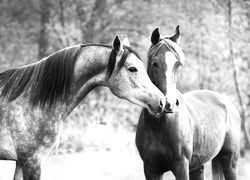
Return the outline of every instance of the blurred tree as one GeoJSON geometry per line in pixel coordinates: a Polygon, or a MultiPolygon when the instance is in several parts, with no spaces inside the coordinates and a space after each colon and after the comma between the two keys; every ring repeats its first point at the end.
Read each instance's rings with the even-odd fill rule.
{"type": "MultiPolygon", "coordinates": [[[[211,51],[211,47],[209,47],[209,40],[211,41],[209,29],[211,26],[210,19],[207,18],[207,16],[210,16],[211,11],[211,7],[208,3],[204,3],[201,1],[183,1],[181,8],[182,13],[185,14],[185,21],[190,23],[185,23],[186,28],[184,28],[189,30],[185,31],[181,34],[185,34],[186,41],[188,46],[184,48],[187,55],[187,59],[190,60],[190,68],[196,71],[195,80],[196,78],[195,86],[199,89],[211,89],[211,75],[210,77],[211,70],[209,65],[213,64],[213,58],[209,57],[209,51],[211,51]]],[[[192,86],[194,86],[194,82],[191,82],[192,86]]],[[[182,80],[187,81],[186,78],[182,80]]]]}
{"type": "Polygon", "coordinates": [[[245,142],[244,145],[243,149],[250,148],[249,140],[248,142],[247,140],[247,135],[245,127],[246,115],[242,98],[241,94],[238,80],[238,76],[236,67],[235,56],[233,46],[233,41],[235,41],[235,39],[233,39],[232,30],[233,32],[233,27],[232,22],[233,24],[232,17],[232,2],[231,0],[227,0],[226,5],[227,3],[227,9],[228,27],[228,35],[229,47],[230,55],[229,53],[229,58],[232,64],[233,70],[233,78],[235,86],[235,88],[239,103],[240,107],[241,121],[241,129],[244,135],[243,137],[245,142]]]}
{"type": "Polygon", "coordinates": [[[247,68],[243,69],[246,73],[247,72],[248,81],[246,82],[247,84],[247,88],[246,92],[248,99],[246,105],[247,103],[248,116],[248,121],[245,121],[245,130],[248,135],[248,142],[250,145],[250,116],[249,112],[250,108],[250,80],[249,82],[250,76],[250,50],[249,52],[250,46],[250,0],[244,0],[242,4],[242,5],[245,10],[245,15],[247,20],[246,31],[247,32],[248,32],[245,39],[246,41],[246,51],[248,54],[248,55],[244,57],[244,61],[246,65],[247,68]]]}
{"type": "MultiPolygon", "coordinates": [[[[110,36],[109,39],[107,35],[109,31],[114,25],[113,22],[115,21],[116,15],[113,10],[120,7],[124,0],[109,1],[105,0],[100,1],[98,0],[94,1],[93,7],[90,7],[90,5],[86,6],[84,1],[78,0],[76,2],[77,4],[76,9],[77,15],[80,21],[80,27],[82,32],[83,38],[83,42],[89,43],[98,41],[101,43],[107,43],[111,41],[110,36]]],[[[89,0],[89,4],[91,4],[90,2],[89,0]]]]}
{"type": "Polygon", "coordinates": [[[60,9],[59,7],[60,11],[60,19],[61,25],[64,29],[65,25],[65,18],[64,15],[65,17],[64,12],[65,5],[64,7],[65,2],[64,4],[65,1],[63,0],[59,0],[59,5],[60,9]]]}
{"type": "Polygon", "coordinates": [[[227,41],[226,48],[228,48],[228,53],[227,58],[230,63],[229,70],[232,72],[233,82],[238,103],[238,105],[242,121],[241,122],[241,129],[243,133],[242,150],[242,154],[244,154],[244,150],[250,148],[249,140],[248,142],[247,137],[247,133],[245,127],[245,123],[247,119],[246,108],[245,103],[243,100],[246,95],[244,91],[246,83],[239,83],[243,81],[239,77],[239,72],[241,69],[241,76],[244,68],[245,70],[244,63],[244,57],[250,54],[246,55],[244,52],[240,52],[246,44],[245,39],[245,28],[242,27],[242,19],[245,19],[244,9],[242,10],[241,1],[234,1],[228,0],[218,1],[216,0],[211,2],[217,7],[215,8],[219,8],[224,15],[226,23],[224,27],[227,31],[227,41]]]}
{"type": "Polygon", "coordinates": [[[14,0],[10,1],[4,0],[0,2],[0,37],[1,43],[0,50],[1,54],[0,59],[1,64],[0,69],[1,70],[5,69],[11,66],[17,66],[29,62],[34,61],[37,56],[37,46],[35,46],[38,32],[37,31],[37,27],[38,23],[37,22],[38,18],[37,13],[34,9],[35,5],[32,0],[26,0],[20,1],[14,0]]]}

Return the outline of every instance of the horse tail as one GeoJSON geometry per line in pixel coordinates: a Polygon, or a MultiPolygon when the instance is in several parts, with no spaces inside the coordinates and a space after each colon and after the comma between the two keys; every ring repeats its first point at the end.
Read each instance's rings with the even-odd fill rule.
{"type": "Polygon", "coordinates": [[[221,163],[220,163],[219,159],[216,158],[212,160],[212,170],[213,180],[224,180],[224,175],[222,169],[221,163]]]}

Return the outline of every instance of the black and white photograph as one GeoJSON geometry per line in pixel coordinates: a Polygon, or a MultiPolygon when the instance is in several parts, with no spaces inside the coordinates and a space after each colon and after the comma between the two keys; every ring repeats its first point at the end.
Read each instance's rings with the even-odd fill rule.
{"type": "Polygon", "coordinates": [[[158,180],[250,180],[250,0],[0,0],[0,180],[158,180]]]}

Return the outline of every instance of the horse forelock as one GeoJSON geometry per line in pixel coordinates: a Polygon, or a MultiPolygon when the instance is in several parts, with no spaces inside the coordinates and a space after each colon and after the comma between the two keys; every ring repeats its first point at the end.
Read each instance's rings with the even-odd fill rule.
{"type": "MultiPolygon", "coordinates": [[[[141,60],[141,59],[138,53],[132,48],[127,46],[123,46],[124,48],[124,53],[123,51],[122,56],[119,62],[118,63],[117,67],[117,72],[119,72],[124,65],[129,55],[132,53],[139,59],[141,60]]],[[[112,49],[109,59],[108,63],[107,76],[107,80],[112,75],[115,68],[116,60],[117,53],[112,49]]]]}
{"type": "Polygon", "coordinates": [[[166,45],[168,49],[172,52],[181,63],[182,64],[184,64],[185,60],[185,56],[180,46],[179,46],[175,43],[169,39],[165,38],[166,39],[162,39],[155,45],[151,45],[151,46],[148,51],[148,59],[151,59],[152,57],[153,56],[158,52],[163,45],[166,45]]]}
{"type": "Polygon", "coordinates": [[[70,90],[70,87],[74,70],[74,66],[79,53],[81,49],[80,45],[67,48],[63,49],[36,63],[21,67],[8,70],[0,74],[0,88],[2,91],[0,95],[9,101],[13,101],[23,93],[28,91],[30,102],[33,105],[40,105],[44,106],[46,104],[52,105],[54,102],[60,98],[66,98],[66,96],[70,90]]]}

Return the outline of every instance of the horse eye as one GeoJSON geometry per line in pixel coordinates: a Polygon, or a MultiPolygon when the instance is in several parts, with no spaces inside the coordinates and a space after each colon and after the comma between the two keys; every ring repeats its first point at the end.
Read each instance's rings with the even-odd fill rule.
{"type": "Polygon", "coordinates": [[[153,62],[153,66],[158,68],[159,67],[157,62],[153,62]]]}
{"type": "Polygon", "coordinates": [[[137,72],[137,69],[135,67],[131,67],[127,69],[131,72],[137,72]]]}

